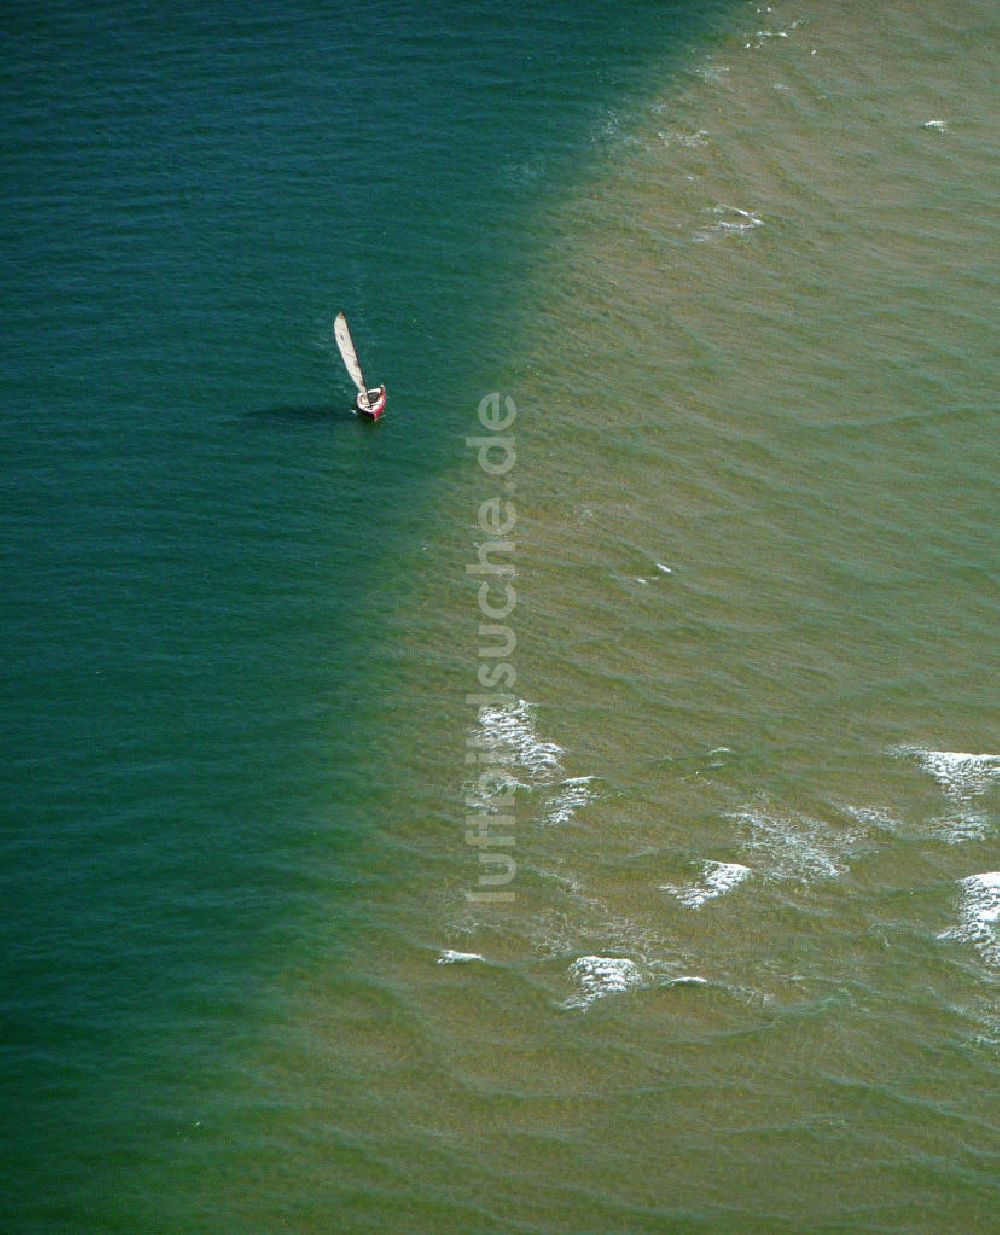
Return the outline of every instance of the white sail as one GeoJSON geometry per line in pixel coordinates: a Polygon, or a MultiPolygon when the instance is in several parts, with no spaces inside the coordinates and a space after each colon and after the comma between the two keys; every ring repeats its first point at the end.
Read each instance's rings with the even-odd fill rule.
{"type": "Polygon", "coordinates": [[[335,318],[334,327],[334,336],[346,367],[360,394],[364,395],[366,391],[366,386],[364,378],[346,319],[343,312],[339,312],[335,318]]]}

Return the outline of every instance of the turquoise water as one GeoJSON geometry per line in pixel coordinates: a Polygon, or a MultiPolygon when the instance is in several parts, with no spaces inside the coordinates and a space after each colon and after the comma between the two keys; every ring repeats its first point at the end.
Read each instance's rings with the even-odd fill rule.
{"type": "Polygon", "coordinates": [[[152,1159],[170,1175],[195,1095],[227,1085],[276,973],[332,949],[378,906],[341,872],[340,853],[363,837],[388,782],[383,742],[406,740],[380,720],[376,683],[392,671],[380,628],[406,581],[379,564],[398,553],[412,570],[425,493],[452,459],[456,425],[504,346],[513,284],[529,271],[539,238],[521,226],[575,169],[611,104],[641,82],[648,44],[668,49],[702,24],[675,5],[625,16],[598,8],[376,5],[225,6],[57,5],[4,18],[5,310],[4,418],[6,422],[8,822],[3,860],[8,949],[4,989],[8,1082],[3,1155],[9,1172],[5,1230],[151,1230],[146,1187],[129,1182],[152,1159]],[[346,307],[370,370],[391,384],[393,416],[374,433],[350,417],[347,379],[331,356],[329,326],[336,308],[346,307]]]}
{"type": "Polygon", "coordinates": [[[4,1228],[19,1231],[990,1230],[997,1205],[995,727],[991,669],[996,506],[990,459],[994,221],[995,13],[977,0],[869,11],[801,5],[478,6],[334,6],[50,9],[5,17],[4,86],[7,774],[4,874],[4,1228]],[[517,707],[510,718],[473,713],[478,616],[464,565],[475,555],[477,504],[492,493],[465,445],[483,393],[509,389],[518,403],[517,707]],[[463,838],[469,737],[494,749],[518,784],[515,902],[499,909],[467,903],[479,866],[463,838]],[[335,309],[347,309],[369,376],[391,388],[385,422],[360,424],[328,333],[335,309]]]}

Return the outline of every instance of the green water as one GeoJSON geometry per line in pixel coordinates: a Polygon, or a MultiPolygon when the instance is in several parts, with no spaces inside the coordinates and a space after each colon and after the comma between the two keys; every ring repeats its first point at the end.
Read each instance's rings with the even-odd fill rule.
{"type": "Polygon", "coordinates": [[[996,16],[981,0],[862,9],[807,0],[792,6],[592,6],[321,6],[20,11],[4,18],[8,782],[4,866],[4,1229],[23,1231],[991,1231],[998,1205],[995,758],[992,681],[996,499],[992,460],[996,16]],[[501,388],[516,399],[516,708],[476,717],[476,508],[499,490],[466,446],[482,395],[501,388]],[[476,905],[479,853],[464,840],[470,739],[496,754],[516,784],[513,902],[476,905]],[[346,307],[372,377],[390,383],[390,414],[379,427],[357,423],[327,336],[335,308],[346,307]]]}

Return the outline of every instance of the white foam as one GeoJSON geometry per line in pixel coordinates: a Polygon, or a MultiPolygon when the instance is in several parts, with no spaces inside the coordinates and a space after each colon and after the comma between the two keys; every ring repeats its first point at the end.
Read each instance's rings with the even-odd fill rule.
{"type": "Polygon", "coordinates": [[[640,987],[643,983],[643,975],[638,965],[631,958],[619,957],[583,956],[576,959],[569,967],[569,976],[579,986],[579,993],[564,1002],[563,1006],[569,1008],[585,1008],[597,1000],[615,994],[621,994],[640,987]]]}
{"type": "Polygon", "coordinates": [[[661,562],[657,561],[655,564],[658,570],[665,574],[669,575],[673,573],[672,568],[668,566],[661,562]]]}
{"type": "Polygon", "coordinates": [[[972,944],[986,963],[992,966],[1000,966],[1000,870],[970,876],[958,881],[962,891],[959,906],[959,921],[956,926],[939,934],[938,939],[952,939],[972,944]]]}
{"type": "Polygon", "coordinates": [[[536,706],[522,699],[512,706],[482,707],[479,713],[479,723],[473,731],[470,749],[489,756],[479,761],[479,779],[466,783],[466,801],[470,806],[486,810],[499,809],[499,799],[518,788],[550,790],[543,806],[545,823],[557,825],[567,823],[579,809],[600,796],[590,786],[595,776],[565,777],[561,760],[564,750],[558,744],[540,739],[535,724],[536,706]]]}
{"type": "Polygon", "coordinates": [[[563,1007],[584,1009],[600,999],[652,986],[664,988],[707,985],[707,979],[697,974],[670,974],[671,965],[661,960],[645,959],[640,962],[629,957],[590,955],[578,957],[569,967],[568,976],[577,984],[578,992],[563,1002],[563,1007]]]}
{"type": "Polygon", "coordinates": [[[938,820],[931,831],[931,836],[948,844],[959,844],[987,839],[993,833],[993,828],[988,818],[969,811],[954,818],[938,820]]]}
{"type": "Polygon", "coordinates": [[[960,803],[968,802],[986,792],[993,781],[1000,779],[1000,756],[992,754],[974,754],[958,752],[932,751],[909,747],[898,748],[898,753],[911,755],[917,759],[922,769],[936,780],[950,800],[960,803]]]}
{"type": "Polygon", "coordinates": [[[744,836],[744,848],[758,856],[764,864],[764,874],[770,879],[809,882],[816,880],[836,878],[847,870],[846,858],[861,834],[856,830],[835,830],[825,823],[797,813],[782,815],[769,810],[747,808],[731,815],[741,826],[744,836]]]}
{"type": "Polygon", "coordinates": [[[455,951],[448,949],[443,949],[436,962],[438,964],[451,964],[481,962],[485,959],[481,954],[476,953],[455,951]]]}
{"type": "Polygon", "coordinates": [[[703,225],[695,234],[696,239],[706,240],[712,233],[731,234],[745,234],[764,225],[764,221],[756,211],[721,204],[705,209],[717,217],[717,222],[703,225]]]}
{"type": "Polygon", "coordinates": [[[564,751],[557,744],[541,740],[536,731],[534,714],[536,706],[524,700],[520,700],[511,707],[497,706],[485,706],[480,709],[478,724],[474,732],[474,749],[490,751],[496,757],[495,762],[501,765],[506,762],[522,769],[535,779],[548,779],[561,772],[560,756],[564,751]]]}
{"type": "Polygon", "coordinates": [[[699,909],[707,902],[722,896],[731,891],[747,879],[752,872],[749,867],[738,863],[725,863],[718,861],[711,860],[701,863],[701,881],[680,885],[661,885],[661,890],[669,892],[677,898],[680,903],[691,909],[699,909]]]}
{"type": "Polygon", "coordinates": [[[502,761],[489,764],[483,764],[480,769],[480,778],[466,782],[464,786],[466,804],[470,808],[496,813],[500,812],[502,807],[509,805],[509,795],[519,788],[526,789],[530,786],[504,768],[502,761]]]}
{"type": "Polygon", "coordinates": [[[748,50],[752,47],[759,48],[763,46],[768,39],[785,39],[789,38],[788,32],[784,30],[773,31],[763,30],[759,30],[754,33],[755,43],[748,42],[744,45],[748,50]]]}
{"type": "Polygon", "coordinates": [[[947,121],[943,119],[929,119],[923,123],[921,127],[925,129],[944,131],[947,129],[947,121]]]}
{"type": "Polygon", "coordinates": [[[875,828],[895,833],[901,829],[898,821],[886,811],[878,807],[862,806],[857,806],[847,803],[837,803],[838,809],[867,828],[875,828]]]}
{"type": "Polygon", "coordinates": [[[948,843],[955,844],[986,838],[993,830],[989,820],[969,807],[976,799],[982,797],[1000,777],[1000,756],[989,754],[975,754],[959,752],[930,751],[914,747],[899,747],[894,753],[915,758],[921,768],[940,785],[945,796],[959,811],[956,815],[936,821],[932,834],[948,843]]]}
{"type": "Polygon", "coordinates": [[[545,821],[550,824],[563,824],[568,822],[578,810],[598,796],[590,787],[590,783],[595,779],[592,775],[565,779],[555,796],[549,802],[545,821]]]}
{"type": "Polygon", "coordinates": [[[709,61],[704,64],[694,68],[693,72],[699,77],[707,83],[716,84],[723,82],[730,72],[729,66],[723,65],[718,65],[709,61]]]}
{"type": "Polygon", "coordinates": [[[684,133],[674,130],[658,131],[658,138],[666,145],[678,145],[688,148],[695,148],[707,146],[709,134],[708,130],[700,129],[692,133],[684,133]]]}

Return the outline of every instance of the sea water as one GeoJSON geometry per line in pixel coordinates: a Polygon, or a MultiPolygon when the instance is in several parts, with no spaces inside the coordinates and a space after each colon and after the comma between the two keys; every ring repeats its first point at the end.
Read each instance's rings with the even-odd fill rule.
{"type": "Polygon", "coordinates": [[[997,743],[991,686],[996,503],[990,462],[997,18],[981,0],[872,8],[802,1],[768,6],[364,6],[49,8],[4,19],[7,779],[4,857],[4,1228],[18,1231],[991,1230],[997,1202],[997,743]],[[515,513],[510,705],[470,704],[485,657],[476,576],[482,502],[501,495],[515,513]],[[477,777],[485,751],[502,773],[513,870],[506,902],[476,899],[484,866],[466,820],[491,814],[477,777]],[[384,423],[359,423],[329,337],[335,310],[347,310],[368,376],[391,390],[384,423]],[[514,400],[512,470],[491,478],[476,460],[480,400],[495,390],[514,400]]]}

